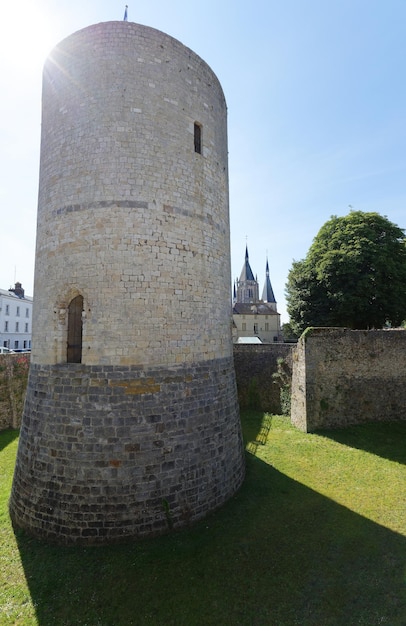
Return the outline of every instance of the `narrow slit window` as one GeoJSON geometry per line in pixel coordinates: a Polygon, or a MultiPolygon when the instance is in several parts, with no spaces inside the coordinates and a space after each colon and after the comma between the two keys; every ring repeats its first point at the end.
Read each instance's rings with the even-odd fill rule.
{"type": "Polygon", "coordinates": [[[195,122],[194,125],[194,144],[195,152],[201,154],[202,152],[202,127],[199,123],[195,122]]]}
{"type": "Polygon", "coordinates": [[[68,326],[67,349],[67,363],[81,363],[82,353],[82,323],[83,301],[83,297],[79,295],[70,302],[68,309],[68,326]]]}

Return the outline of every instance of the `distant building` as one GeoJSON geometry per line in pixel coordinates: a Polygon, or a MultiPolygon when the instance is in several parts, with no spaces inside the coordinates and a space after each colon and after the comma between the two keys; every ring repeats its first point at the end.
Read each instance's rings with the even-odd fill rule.
{"type": "Polygon", "coordinates": [[[33,298],[25,295],[21,283],[17,282],[13,289],[5,290],[0,289],[0,345],[15,350],[27,350],[31,349],[32,320],[32,310],[33,298]]]}
{"type": "Polygon", "coordinates": [[[268,259],[266,263],[266,277],[261,299],[259,299],[259,283],[252,271],[249,261],[248,249],[246,246],[245,259],[240,278],[235,281],[233,299],[233,341],[236,343],[253,342],[253,338],[257,337],[262,343],[270,343],[284,341],[280,328],[280,315],[277,311],[277,305],[270,280],[268,259]]]}

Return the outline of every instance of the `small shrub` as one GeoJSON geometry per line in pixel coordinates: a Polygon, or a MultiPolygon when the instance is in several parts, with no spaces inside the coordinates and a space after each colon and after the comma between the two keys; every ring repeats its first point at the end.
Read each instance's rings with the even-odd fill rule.
{"type": "Polygon", "coordinates": [[[280,401],[281,411],[283,415],[290,415],[291,407],[291,373],[290,368],[286,360],[281,357],[277,358],[277,371],[272,376],[274,383],[279,385],[280,393],[280,401]]]}

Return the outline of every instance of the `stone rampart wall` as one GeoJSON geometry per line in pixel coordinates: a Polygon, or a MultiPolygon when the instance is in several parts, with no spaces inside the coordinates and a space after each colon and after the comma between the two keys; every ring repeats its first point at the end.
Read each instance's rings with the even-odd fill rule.
{"type": "MultiPolygon", "coordinates": [[[[237,383],[239,404],[241,408],[255,408],[277,414],[281,412],[280,399],[280,386],[272,377],[277,370],[278,357],[284,359],[288,373],[291,369],[292,363],[292,351],[295,346],[291,344],[274,344],[252,345],[246,344],[244,345],[234,345],[234,360],[237,383]]],[[[26,389],[30,355],[13,356],[5,355],[0,355],[0,430],[11,428],[19,428],[21,424],[21,418],[26,389]]]]}
{"type": "MultiPolygon", "coordinates": [[[[240,408],[254,408],[280,414],[280,388],[271,375],[277,371],[277,358],[283,358],[288,367],[293,367],[292,382],[292,422],[300,429],[308,432],[324,428],[344,427],[349,424],[371,421],[406,419],[406,331],[354,331],[332,328],[310,330],[297,344],[234,345],[234,360],[240,408]]],[[[0,354],[0,430],[20,427],[20,423],[28,373],[29,355],[10,356],[0,354]]]]}
{"type": "Polygon", "coordinates": [[[12,355],[0,355],[0,431],[10,428],[19,428],[20,424],[26,390],[30,358],[30,354],[12,355]]]}
{"type": "Polygon", "coordinates": [[[293,355],[292,398],[291,420],[294,425],[304,431],[311,432],[318,429],[346,427],[351,424],[376,421],[406,420],[406,331],[398,330],[388,330],[366,331],[337,328],[310,328],[301,338],[293,355]]]}
{"type": "Polygon", "coordinates": [[[276,344],[234,344],[234,362],[236,374],[239,404],[241,408],[251,408],[266,411],[277,414],[281,413],[280,392],[280,384],[273,378],[273,374],[277,372],[277,366],[279,357],[285,361],[288,372],[291,372],[292,360],[292,351],[294,347],[292,344],[274,343],[276,344]]]}

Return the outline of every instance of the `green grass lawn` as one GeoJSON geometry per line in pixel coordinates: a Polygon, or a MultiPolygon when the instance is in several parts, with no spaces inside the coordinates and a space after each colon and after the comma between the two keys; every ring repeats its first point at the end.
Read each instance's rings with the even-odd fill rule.
{"type": "Polygon", "coordinates": [[[243,487],[225,506],[192,528],[157,539],[112,546],[89,548],[70,548],[49,546],[22,533],[14,534],[9,519],[7,506],[17,445],[17,431],[0,432],[0,625],[81,626],[207,626],[253,626],[406,625],[406,423],[373,424],[314,434],[304,434],[292,428],[286,418],[245,411],[242,416],[247,449],[247,475],[243,487]]]}

